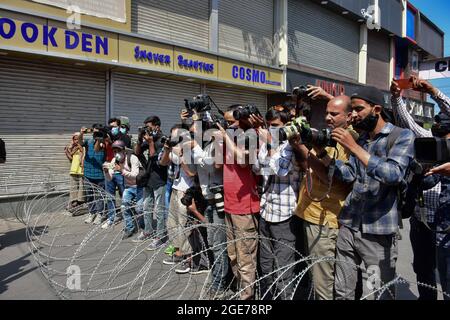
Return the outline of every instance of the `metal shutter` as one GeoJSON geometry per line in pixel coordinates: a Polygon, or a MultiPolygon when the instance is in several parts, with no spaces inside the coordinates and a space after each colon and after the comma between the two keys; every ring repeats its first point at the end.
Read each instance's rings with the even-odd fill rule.
{"type": "Polygon", "coordinates": [[[264,114],[267,108],[267,97],[265,93],[260,93],[230,88],[217,87],[211,86],[207,86],[207,92],[220,109],[225,112],[228,107],[234,104],[253,104],[257,106],[260,111],[264,114]]]}
{"type": "Polygon", "coordinates": [[[443,56],[443,36],[433,28],[423,19],[421,19],[420,24],[420,30],[418,44],[426,51],[431,54],[435,57],[439,58],[443,56]]]}
{"type": "Polygon", "coordinates": [[[191,46],[208,49],[209,45],[209,0],[185,0],[181,1],[173,0],[136,0],[132,2],[132,16],[131,20],[132,26],[132,32],[149,35],[159,38],[172,41],[191,46]]]}
{"type": "Polygon", "coordinates": [[[386,34],[374,31],[368,31],[368,50],[367,73],[367,84],[375,86],[383,90],[388,90],[390,81],[390,38],[386,34]]]}
{"type": "Polygon", "coordinates": [[[219,50],[221,53],[233,55],[243,59],[256,61],[261,63],[272,64],[273,54],[274,18],[274,0],[268,0],[240,1],[238,0],[221,0],[219,6],[219,50]]]}
{"type": "Polygon", "coordinates": [[[70,66],[37,61],[27,61],[9,58],[0,57],[0,112],[1,116],[0,137],[6,142],[7,156],[7,163],[0,165],[0,195],[20,194],[25,192],[30,188],[34,191],[50,190],[54,187],[58,188],[68,188],[69,162],[65,157],[63,149],[70,141],[72,133],[79,130],[82,126],[90,126],[94,123],[105,123],[105,72],[91,71],[70,66]]]}
{"type": "Polygon", "coordinates": [[[114,116],[125,116],[129,117],[131,126],[131,131],[136,137],[137,128],[142,126],[145,118],[152,115],[156,115],[161,118],[163,132],[167,135],[173,125],[180,122],[179,114],[181,109],[184,108],[184,99],[200,94],[200,85],[186,82],[155,78],[138,75],[134,75],[118,73],[113,73],[113,110],[114,116]]]}
{"type": "Polygon", "coordinates": [[[288,43],[289,63],[299,64],[338,74],[356,80],[358,76],[359,46],[359,25],[355,22],[349,20],[308,0],[289,0],[288,5],[288,43]]]}

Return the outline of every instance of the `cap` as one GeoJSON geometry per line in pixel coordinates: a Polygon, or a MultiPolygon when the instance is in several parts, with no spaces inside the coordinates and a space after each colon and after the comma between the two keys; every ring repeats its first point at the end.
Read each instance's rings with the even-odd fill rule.
{"type": "Polygon", "coordinates": [[[120,117],[121,127],[122,125],[127,127],[130,128],[130,122],[128,117],[122,116],[120,117]]]}
{"type": "Polygon", "coordinates": [[[383,107],[385,106],[384,97],[383,93],[378,89],[376,87],[370,86],[361,86],[351,95],[351,99],[361,99],[365,101],[375,105],[379,105],[383,107]]]}
{"type": "Polygon", "coordinates": [[[116,140],[115,143],[114,141],[111,147],[114,149],[115,148],[119,149],[124,150],[126,146],[124,142],[120,140],[116,140]]]}

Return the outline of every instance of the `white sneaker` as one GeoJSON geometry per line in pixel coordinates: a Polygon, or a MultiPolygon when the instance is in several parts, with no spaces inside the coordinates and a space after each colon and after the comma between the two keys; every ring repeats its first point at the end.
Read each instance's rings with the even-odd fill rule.
{"type": "Polygon", "coordinates": [[[100,227],[103,229],[107,229],[113,226],[114,224],[115,223],[111,223],[110,220],[108,220],[100,227]]]}
{"type": "Polygon", "coordinates": [[[141,232],[136,238],[131,241],[137,243],[138,243],[146,241],[152,239],[151,234],[147,234],[143,232],[145,231],[141,231],[141,232]]]}
{"type": "Polygon", "coordinates": [[[84,221],[85,223],[90,224],[95,220],[96,216],[96,214],[89,214],[89,215],[84,221]]]}
{"type": "Polygon", "coordinates": [[[94,221],[93,222],[94,225],[99,225],[104,221],[102,215],[98,214],[97,214],[94,221]]]}

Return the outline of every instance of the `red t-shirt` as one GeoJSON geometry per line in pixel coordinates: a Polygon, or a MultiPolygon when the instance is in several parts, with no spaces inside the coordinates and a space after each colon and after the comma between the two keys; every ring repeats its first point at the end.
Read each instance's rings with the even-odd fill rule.
{"type": "Polygon", "coordinates": [[[112,144],[108,142],[105,142],[106,148],[105,147],[106,155],[106,162],[111,162],[114,157],[114,153],[112,148],[112,144]]]}
{"type": "Polygon", "coordinates": [[[223,178],[224,190],[224,211],[230,214],[256,214],[260,212],[260,199],[257,190],[256,178],[252,171],[250,166],[242,167],[237,164],[224,164],[223,168],[224,180],[223,178]]]}

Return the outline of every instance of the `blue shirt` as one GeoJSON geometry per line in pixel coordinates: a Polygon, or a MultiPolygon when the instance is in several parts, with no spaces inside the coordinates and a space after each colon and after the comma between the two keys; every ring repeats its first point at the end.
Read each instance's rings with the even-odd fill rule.
{"type": "Polygon", "coordinates": [[[392,147],[388,152],[388,136],[394,127],[391,123],[387,123],[380,132],[371,141],[367,133],[361,135],[357,142],[360,146],[370,154],[368,165],[366,168],[353,154],[347,163],[337,159],[335,174],[337,178],[347,183],[353,183],[353,189],[347,197],[339,219],[341,223],[355,230],[363,233],[379,235],[387,235],[396,233],[398,229],[398,222],[399,214],[397,208],[397,195],[398,186],[404,179],[406,171],[414,155],[414,141],[415,137],[412,131],[404,128],[392,147]]]}
{"type": "Polygon", "coordinates": [[[86,147],[86,150],[84,162],[84,176],[90,179],[100,180],[104,179],[104,174],[102,168],[103,162],[104,164],[106,154],[104,150],[97,152],[94,150],[95,140],[90,138],[89,140],[85,140],[83,146],[86,147]]]}

